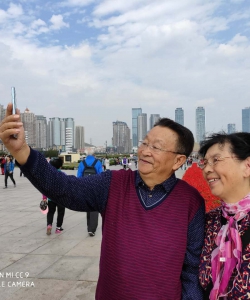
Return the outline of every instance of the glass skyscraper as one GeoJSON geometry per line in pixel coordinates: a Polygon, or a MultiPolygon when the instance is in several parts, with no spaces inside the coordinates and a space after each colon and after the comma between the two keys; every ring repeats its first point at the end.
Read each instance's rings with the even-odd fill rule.
{"type": "Polygon", "coordinates": [[[131,151],[130,142],[130,130],[126,122],[118,121],[114,122],[113,123],[113,146],[117,148],[117,152],[120,153],[128,153],[131,151]]]}
{"type": "Polygon", "coordinates": [[[176,122],[184,126],[184,110],[181,108],[176,108],[175,111],[175,122],[176,122]]]}
{"type": "Polygon", "coordinates": [[[242,132],[248,132],[249,134],[250,130],[250,107],[246,107],[248,108],[242,109],[242,132]]]}
{"type": "Polygon", "coordinates": [[[67,146],[68,151],[72,151],[72,149],[74,145],[74,136],[75,128],[74,119],[72,118],[63,118],[53,117],[55,118],[50,118],[48,124],[48,147],[55,147],[63,151],[65,151],[67,146]]]}
{"type": "Polygon", "coordinates": [[[154,126],[154,125],[160,118],[160,114],[151,114],[149,120],[149,130],[151,130],[154,126]]]}
{"type": "Polygon", "coordinates": [[[138,141],[140,141],[144,139],[147,134],[147,114],[145,113],[140,114],[137,118],[138,122],[138,134],[137,132],[138,141]]]}
{"type": "Polygon", "coordinates": [[[196,112],[196,142],[199,143],[204,140],[205,136],[205,109],[202,107],[197,107],[196,112]]]}
{"type": "Polygon", "coordinates": [[[137,121],[138,115],[142,114],[142,109],[140,108],[132,108],[132,145],[133,147],[137,147],[138,145],[138,127],[137,129],[138,123],[138,119],[137,121]]]}
{"type": "Polygon", "coordinates": [[[35,129],[36,127],[36,147],[39,148],[46,149],[47,147],[47,121],[46,117],[45,117],[41,115],[36,115],[35,120],[36,124],[35,129]]]}
{"type": "Polygon", "coordinates": [[[75,148],[78,149],[84,149],[85,144],[84,141],[84,127],[82,126],[76,126],[75,129],[75,148]]]}

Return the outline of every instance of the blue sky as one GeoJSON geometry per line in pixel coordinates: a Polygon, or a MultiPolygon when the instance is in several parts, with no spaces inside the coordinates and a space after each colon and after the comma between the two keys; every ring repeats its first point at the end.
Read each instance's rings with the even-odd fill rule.
{"type": "Polygon", "coordinates": [[[62,1],[30,0],[10,1],[0,1],[0,80],[1,104],[5,105],[9,102],[11,85],[16,87],[18,105],[22,112],[27,107],[36,114],[52,117],[74,117],[76,125],[85,126],[85,140],[99,146],[104,145],[106,139],[111,144],[112,130],[112,122],[117,120],[125,121],[131,129],[131,107],[141,107],[146,114],[159,113],[163,117],[174,118],[175,107],[182,107],[184,111],[185,125],[191,129],[195,136],[195,108],[204,105],[206,112],[206,129],[208,133],[226,130],[228,123],[235,123],[237,131],[241,131],[241,109],[250,106],[250,0],[121,0],[68,0],[62,1]]]}

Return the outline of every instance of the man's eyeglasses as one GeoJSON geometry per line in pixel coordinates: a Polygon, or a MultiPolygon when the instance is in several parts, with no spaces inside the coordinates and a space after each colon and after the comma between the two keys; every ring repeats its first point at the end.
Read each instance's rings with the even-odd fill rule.
{"type": "Polygon", "coordinates": [[[218,157],[214,156],[216,157],[212,157],[208,159],[200,159],[198,163],[198,166],[202,169],[203,169],[209,164],[210,166],[214,166],[215,165],[219,162],[221,161],[225,161],[223,160],[227,158],[232,158],[232,156],[228,157],[218,157]]]}
{"type": "Polygon", "coordinates": [[[177,152],[164,149],[160,148],[143,141],[139,141],[138,148],[145,150],[145,149],[149,148],[151,152],[158,154],[161,152],[168,152],[176,154],[183,154],[178,152],[177,152]]]}

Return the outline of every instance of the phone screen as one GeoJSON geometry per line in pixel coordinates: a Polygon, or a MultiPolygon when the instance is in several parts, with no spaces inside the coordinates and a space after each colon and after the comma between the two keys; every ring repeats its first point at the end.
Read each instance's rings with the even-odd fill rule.
{"type": "Polygon", "coordinates": [[[11,89],[12,99],[12,103],[13,105],[12,110],[12,114],[16,114],[16,106],[17,108],[16,103],[16,96],[15,87],[12,87],[11,89]]]}

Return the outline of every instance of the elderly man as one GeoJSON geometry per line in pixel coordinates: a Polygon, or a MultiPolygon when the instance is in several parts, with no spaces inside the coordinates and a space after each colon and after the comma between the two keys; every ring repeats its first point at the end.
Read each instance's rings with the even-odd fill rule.
{"type": "Polygon", "coordinates": [[[161,119],[140,143],[138,149],[138,171],[124,170],[104,172],[96,175],[79,178],[68,176],[53,169],[41,154],[33,150],[25,143],[24,132],[18,110],[16,115],[11,115],[12,104],[8,104],[6,116],[0,127],[0,138],[19,164],[24,174],[40,192],[47,195],[56,202],[70,209],[80,211],[99,211],[103,218],[103,235],[100,260],[100,271],[96,293],[96,300],[129,300],[133,299],[148,300],[157,300],[202,299],[201,290],[198,279],[198,271],[199,259],[203,242],[204,226],[204,200],[196,190],[185,182],[176,178],[175,172],[186,160],[193,148],[194,141],[192,133],[185,127],[169,119],[161,119]],[[18,134],[17,140],[12,136],[18,134]]]}

